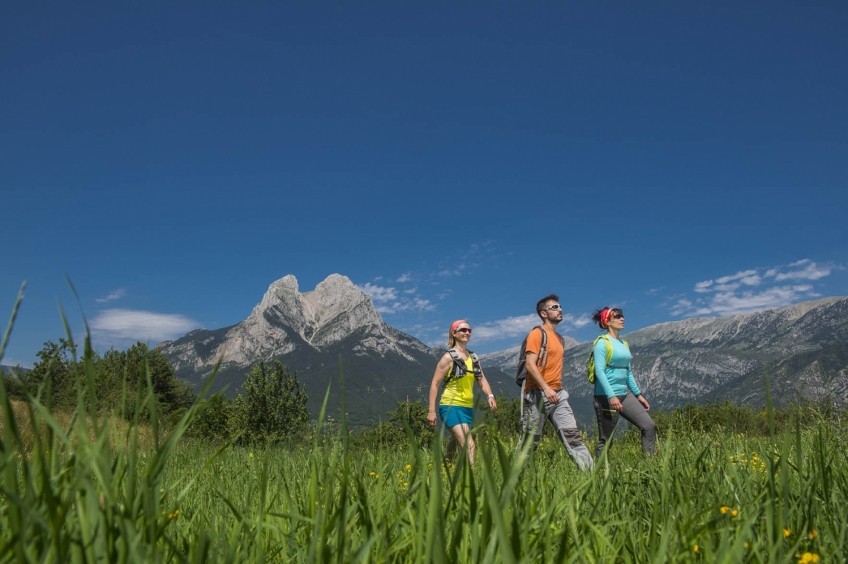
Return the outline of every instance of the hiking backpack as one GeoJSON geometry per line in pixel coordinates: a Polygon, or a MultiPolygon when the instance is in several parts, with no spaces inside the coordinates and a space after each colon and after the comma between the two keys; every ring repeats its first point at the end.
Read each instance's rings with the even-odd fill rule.
{"type": "Polygon", "coordinates": [[[466,368],[465,359],[461,358],[454,348],[445,351],[450,355],[453,362],[452,367],[444,378],[444,383],[446,386],[451,379],[464,377],[467,373],[471,372],[476,380],[482,379],[483,373],[477,355],[469,349],[468,354],[472,360],[472,370],[470,371],[466,368]]]}
{"type": "MultiPolygon", "coordinates": [[[[594,341],[589,353],[586,364],[587,372],[587,379],[590,384],[594,384],[595,379],[594,347],[601,338],[605,341],[606,349],[606,364],[608,365],[611,360],[613,353],[613,347],[608,334],[604,334],[597,337],[594,341]]],[[[629,351],[629,345],[626,340],[622,340],[622,341],[629,351]]]]}
{"type": "MultiPolygon", "coordinates": [[[[523,389],[524,383],[527,377],[526,358],[526,351],[527,337],[525,337],[520,348],[519,359],[515,379],[516,384],[523,389]]],[[[540,325],[533,328],[538,329],[541,333],[541,342],[540,349],[536,364],[541,369],[545,368],[547,357],[547,333],[540,325]]],[[[558,335],[562,344],[564,349],[564,340],[561,335],[558,335]]]]}

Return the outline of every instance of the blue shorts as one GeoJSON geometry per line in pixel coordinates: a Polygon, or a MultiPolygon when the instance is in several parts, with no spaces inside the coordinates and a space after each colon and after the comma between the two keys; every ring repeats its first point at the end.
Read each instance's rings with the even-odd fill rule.
{"type": "Polygon", "coordinates": [[[447,428],[451,428],[457,425],[464,424],[471,426],[473,415],[473,408],[469,407],[456,406],[452,405],[439,405],[439,416],[447,428]]]}

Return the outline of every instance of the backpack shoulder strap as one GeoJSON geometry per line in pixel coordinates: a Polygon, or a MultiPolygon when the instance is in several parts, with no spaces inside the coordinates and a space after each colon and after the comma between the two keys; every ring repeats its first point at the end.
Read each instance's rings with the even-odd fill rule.
{"type": "Polygon", "coordinates": [[[454,378],[464,375],[465,365],[464,367],[464,362],[454,348],[451,348],[446,351],[450,356],[452,360],[452,364],[451,367],[445,376],[443,381],[445,385],[454,378]]]}
{"type": "Polygon", "coordinates": [[[613,352],[613,347],[610,339],[608,335],[602,335],[603,340],[604,338],[606,349],[606,364],[609,364],[612,358],[613,352]]]}
{"type": "Polygon", "coordinates": [[[473,373],[476,380],[480,380],[483,376],[483,372],[478,357],[474,352],[469,350],[469,355],[472,360],[473,373]]]}
{"type": "Polygon", "coordinates": [[[541,325],[538,325],[534,328],[539,330],[541,334],[541,339],[540,350],[538,355],[536,365],[542,368],[545,368],[547,357],[547,333],[541,325]]]}

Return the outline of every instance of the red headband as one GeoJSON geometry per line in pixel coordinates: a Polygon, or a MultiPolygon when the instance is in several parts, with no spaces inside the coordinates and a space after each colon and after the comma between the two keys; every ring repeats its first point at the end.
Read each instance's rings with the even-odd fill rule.
{"type": "Polygon", "coordinates": [[[609,320],[612,314],[613,310],[612,308],[604,308],[600,314],[600,320],[603,327],[608,327],[609,320]]]}
{"type": "Polygon", "coordinates": [[[460,319],[453,322],[450,327],[450,331],[451,333],[455,332],[459,325],[464,324],[468,324],[467,321],[463,320],[460,319]]]}

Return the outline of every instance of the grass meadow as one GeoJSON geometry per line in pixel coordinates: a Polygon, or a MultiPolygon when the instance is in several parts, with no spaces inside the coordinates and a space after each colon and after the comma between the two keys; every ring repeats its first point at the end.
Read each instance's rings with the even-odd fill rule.
{"type": "Polygon", "coordinates": [[[350,446],[343,428],[332,438],[318,434],[300,447],[215,445],[182,438],[194,412],[190,409],[174,428],[164,431],[156,422],[119,424],[86,416],[84,393],[76,413],[57,418],[36,401],[13,405],[2,389],[3,421],[0,472],[0,561],[9,562],[103,561],[108,562],[355,562],[843,562],[848,539],[848,473],[845,456],[845,427],[842,419],[810,421],[791,432],[755,439],[739,434],[665,431],[657,457],[644,459],[634,434],[625,435],[591,473],[581,474],[553,438],[545,438],[536,453],[515,449],[514,443],[490,429],[480,429],[477,465],[472,468],[462,456],[446,462],[440,438],[432,448],[420,448],[413,436],[405,448],[370,449],[350,446]]]}

